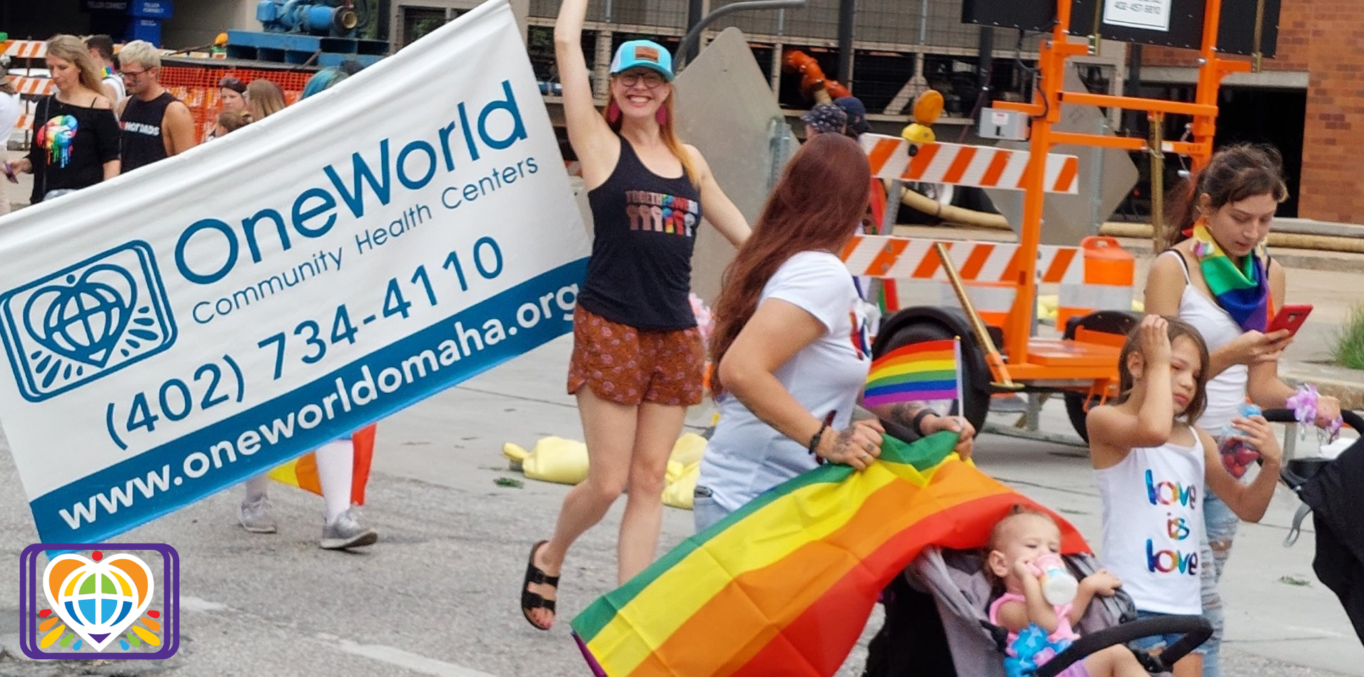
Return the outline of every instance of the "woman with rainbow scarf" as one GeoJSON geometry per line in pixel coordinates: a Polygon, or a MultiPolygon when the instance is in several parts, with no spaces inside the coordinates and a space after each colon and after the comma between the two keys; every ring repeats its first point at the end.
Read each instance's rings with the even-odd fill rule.
{"type": "MultiPolygon", "coordinates": [[[[1189,187],[1170,201],[1174,211],[1167,219],[1170,232],[1157,234],[1157,245],[1164,251],[1152,262],[1145,290],[1146,313],[1179,317],[1200,330],[1211,352],[1206,410],[1196,424],[1216,435],[1237,416],[1247,399],[1262,408],[1296,408],[1302,422],[1338,429],[1340,402],[1333,397],[1318,396],[1314,387],[1293,388],[1278,378],[1277,360],[1292,338],[1288,329],[1266,333],[1270,318],[1284,304],[1285,274],[1283,267],[1268,257],[1264,246],[1278,206],[1288,195],[1277,150],[1238,144],[1218,151],[1189,187]]],[[[1204,646],[1204,677],[1219,677],[1218,653],[1224,626],[1222,602],[1216,587],[1240,521],[1225,504],[1205,490],[1203,507],[1207,539],[1199,559],[1215,566],[1202,568],[1203,610],[1216,632],[1204,646]]]]}

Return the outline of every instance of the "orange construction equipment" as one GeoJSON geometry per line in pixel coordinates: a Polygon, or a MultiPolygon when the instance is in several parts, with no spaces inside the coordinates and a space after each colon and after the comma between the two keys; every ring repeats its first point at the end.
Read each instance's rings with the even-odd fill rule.
{"type": "MultiPolygon", "coordinates": [[[[1038,62],[1039,80],[1033,103],[996,102],[997,108],[1022,112],[1032,116],[1030,143],[1031,159],[1024,187],[1026,192],[1019,244],[1027,250],[1036,250],[1040,240],[1045,184],[1043,159],[1053,145],[1064,144],[1145,149],[1146,139],[1122,139],[1123,145],[1117,145],[1113,136],[1054,132],[1051,127],[1061,121],[1062,104],[1077,104],[1153,112],[1184,114],[1193,116],[1193,144],[1171,144],[1173,150],[1190,156],[1195,171],[1202,168],[1212,157],[1219,86],[1224,76],[1236,72],[1250,72],[1251,63],[1222,59],[1216,48],[1222,0],[1206,0],[1198,84],[1194,103],[1189,103],[1063,91],[1065,63],[1068,57],[1089,54],[1089,45],[1068,40],[1072,2],[1057,0],[1057,20],[1050,38],[1043,41],[1038,62]]],[[[1029,362],[1030,315],[1036,294],[1033,266],[1025,263],[1019,273],[1020,294],[1006,332],[1006,345],[1012,363],[1029,362]]]]}
{"type": "Polygon", "coordinates": [[[802,75],[801,90],[803,94],[819,103],[828,103],[835,99],[851,96],[851,92],[845,85],[826,77],[821,67],[814,58],[799,50],[787,50],[784,55],[783,64],[787,71],[799,73],[802,75]]]}
{"type": "Polygon", "coordinates": [[[1075,158],[1049,153],[1056,145],[1079,145],[1189,155],[1196,170],[1206,165],[1212,155],[1219,86],[1227,74],[1251,70],[1251,63],[1223,59],[1216,48],[1222,0],[1206,0],[1197,93],[1193,103],[1064,91],[1063,86],[1067,58],[1090,53],[1091,43],[1070,41],[1072,0],[1056,0],[1056,20],[1040,51],[1032,103],[995,102],[995,108],[1026,113],[1031,119],[1028,152],[934,143],[931,134],[919,132],[910,138],[876,137],[863,140],[875,173],[884,179],[995,187],[1024,190],[1024,210],[1017,243],[947,242],[890,237],[857,237],[844,250],[843,257],[852,274],[900,281],[898,297],[887,295],[887,316],[875,341],[878,354],[910,343],[969,335],[977,338],[971,345],[963,341],[963,380],[967,390],[957,409],[980,428],[993,393],[1006,391],[1000,384],[1016,382],[1031,392],[1065,393],[1068,412],[1078,434],[1085,437],[1084,416],[1090,404],[1116,393],[1117,359],[1124,335],[1135,320],[1131,313],[1136,261],[1110,237],[1089,237],[1077,247],[1041,247],[1043,203],[1048,192],[1073,192],[1076,171],[1075,158]],[[1154,133],[1150,139],[1059,132],[1052,128],[1062,120],[1063,104],[1146,111],[1157,125],[1166,114],[1193,115],[1192,142],[1170,143],[1154,133]],[[1059,283],[1057,328],[1064,330],[1062,338],[1040,338],[1034,332],[1039,283],[1059,283]],[[938,250],[960,274],[961,310],[944,294],[915,285],[944,284],[938,250]],[[1002,360],[986,353],[991,344],[999,344],[1002,360]],[[902,309],[899,302],[912,297],[922,305],[902,309]],[[989,336],[978,337],[983,324],[989,336]]]}

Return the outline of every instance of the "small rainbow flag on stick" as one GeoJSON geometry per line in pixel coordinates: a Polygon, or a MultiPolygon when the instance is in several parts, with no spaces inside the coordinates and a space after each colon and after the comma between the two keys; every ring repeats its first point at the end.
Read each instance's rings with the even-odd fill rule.
{"type": "Polygon", "coordinates": [[[960,373],[960,337],[951,339],[909,344],[879,357],[873,363],[864,393],[863,405],[869,407],[918,401],[951,400],[963,401],[960,373]]]}

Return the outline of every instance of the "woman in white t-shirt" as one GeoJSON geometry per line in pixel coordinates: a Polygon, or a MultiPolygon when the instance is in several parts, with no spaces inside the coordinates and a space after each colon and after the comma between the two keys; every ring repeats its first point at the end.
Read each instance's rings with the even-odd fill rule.
{"type": "MultiPolygon", "coordinates": [[[[852,276],[836,254],[856,232],[868,202],[869,162],[857,143],[839,135],[823,134],[808,140],[792,159],[747,240],[729,268],[715,311],[717,319],[710,352],[717,367],[711,385],[720,407],[720,420],[704,454],[694,501],[697,531],[702,531],[767,490],[816,466],[820,459],[864,469],[878,454],[883,430],[877,421],[851,421],[872,364],[866,322],[852,276]]],[[[974,431],[964,419],[939,417],[926,407],[896,405],[871,412],[923,435],[946,429],[962,432],[961,452],[968,455],[974,431]]]]}

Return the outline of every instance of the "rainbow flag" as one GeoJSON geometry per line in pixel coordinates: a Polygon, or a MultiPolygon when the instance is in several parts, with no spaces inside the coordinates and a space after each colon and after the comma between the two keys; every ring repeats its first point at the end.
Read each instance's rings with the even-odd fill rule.
{"type": "MultiPolygon", "coordinates": [[[[370,471],[377,428],[374,424],[357,431],[351,435],[354,451],[351,504],[363,506],[365,501],[365,491],[370,471]]],[[[310,453],[269,470],[269,477],[284,484],[297,487],[318,495],[322,494],[320,482],[318,477],[315,453],[310,453]]]]}
{"type": "MultiPolygon", "coordinates": [[[[576,640],[595,674],[613,677],[680,676],[728,677],[769,675],[828,676],[836,673],[857,641],[881,590],[926,547],[982,548],[995,524],[1018,504],[1046,510],[980,472],[952,452],[957,435],[943,431],[909,445],[888,437],[879,460],[862,473],[842,465],[824,465],[772,489],[704,532],[694,535],[619,589],[598,599],[572,621],[576,640]]],[[[1065,552],[1089,552],[1083,538],[1064,520],[1054,515],[1062,527],[1065,552]]]]}
{"type": "Polygon", "coordinates": [[[960,339],[948,339],[907,345],[879,357],[872,364],[863,398],[864,406],[871,407],[905,402],[962,399],[960,392],[960,339]]]}

